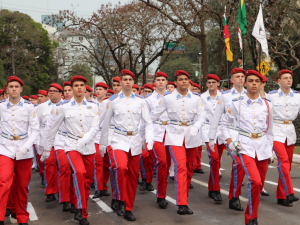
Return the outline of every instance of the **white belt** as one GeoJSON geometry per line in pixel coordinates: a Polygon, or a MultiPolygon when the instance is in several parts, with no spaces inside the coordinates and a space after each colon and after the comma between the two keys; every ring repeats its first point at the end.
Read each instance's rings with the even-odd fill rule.
{"type": "Polygon", "coordinates": [[[67,135],[69,138],[73,139],[78,140],[84,136],[84,134],[83,134],[79,136],[77,136],[73,134],[68,132],[67,135]]]}
{"type": "Polygon", "coordinates": [[[257,133],[251,133],[243,131],[239,131],[239,134],[250,138],[255,139],[259,138],[265,135],[265,132],[257,133]]]}
{"type": "Polygon", "coordinates": [[[126,136],[133,136],[137,134],[138,133],[138,129],[134,131],[130,131],[122,130],[116,127],[115,126],[114,131],[115,133],[126,136]]]}
{"type": "Polygon", "coordinates": [[[28,137],[28,133],[19,135],[13,135],[7,134],[3,132],[2,132],[1,136],[7,139],[16,141],[17,140],[22,140],[28,137]]]}
{"type": "Polygon", "coordinates": [[[169,120],[165,121],[162,121],[159,120],[155,121],[155,124],[164,125],[164,126],[169,124],[170,121],[169,120]]]}
{"type": "Polygon", "coordinates": [[[189,126],[193,124],[193,121],[180,121],[170,120],[170,124],[174,125],[183,126],[189,126]]]}
{"type": "Polygon", "coordinates": [[[274,123],[283,124],[291,124],[294,122],[290,120],[278,120],[274,119],[273,121],[274,123]]]}

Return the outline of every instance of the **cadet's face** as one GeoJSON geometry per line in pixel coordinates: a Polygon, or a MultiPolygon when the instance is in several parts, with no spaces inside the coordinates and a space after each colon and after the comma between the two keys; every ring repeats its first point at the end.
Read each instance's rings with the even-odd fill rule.
{"type": "Polygon", "coordinates": [[[38,96],[38,100],[39,104],[40,104],[48,100],[48,97],[44,95],[40,94],[36,95],[38,96]]]}
{"type": "Polygon", "coordinates": [[[185,75],[178,75],[177,78],[176,82],[175,80],[175,85],[176,85],[178,89],[185,89],[189,88],[190,83],[189,82],[189,78],[185,75]]]}
{"type": "Polygon", "coordinates": [[[79,97],[83,97],[86,90],[85,83],[82,81],[74,81],[73,84],[72,88],[74,96],[79,97]]]}
{"type": "Polygon", "coordinates": [[[147,95],[151,93],[153,93],[153,91],[152,90],[148,88],[144,88],[143,94],[146,96],[147,95]]]}
{"type": "Polygon", "coordinates": [[[16,81],[12,81],[7,84],[7,90],[9,98],[15,98],[19,97],[21,93],[23,90],[23,89],[20,83],[16,81]]]}
{"type": "Polygon", "coordinates": [[[107,92],[106,97],[110,97],[114,94],[111,93],[108,93],[107,92]]]}
{"type": "Polygon", "coordinates": [[[122,89],[122,87],[120,83],[118,82],[113,82],[113,89],[114,93],[118,94],[122,89]]]}
{"type": "Polygon", "coordinates": [[[194,89],[193,85],[189,83],[189,90],[192,91],[193,91],[193,87],[194,89]]]}
{"type": "Polygon", "coordinates": [[[159,89],[165,89],[166,86],[168,82],[167,81],[166,77],[160,76],[161,77],[156,77],[155,80],[156,88],[159,89]]]}
{"type": "Polygon", "coordinates": [[[58,89],[54,87],[50,87],[48,93],[49,97],[51,101],[55,102],[59,101],[61,97],[61,93],[58,89]]]}
{"type": "Polygon", "coordinates": [[[283,74],[280,77],[280,79],[278,79],[278,82],[282,88],[290,88],[292,86],[293,80],[293,76],[291,74],[287,73],[283,74]]]}
{"type": "Polygon", "coordinates": [[[38,100],[36,99],[30,98],[30,102],[35,105],[37,105],[38,104],[38,100]]]}
{"type": "MultiPolygon", "coordinates": [[[[212,91],[216,90],[219,85],[219,81],[218,83],[217,81],[213,79],[209,79],[208,81],[207,79],[206,85],[209,90],[212,91]]],[[[196,89],[198,89],[197,87],[196,89]]]]}
{"type": "Polygon", "coordinates": [[[195,87],[194,87],[193,92],[200,93],[201,90],[199,88],[195,87]]]}
{"type": "Polygon", "coordinates": [[[250,75],[247,77],[247,81],[245,83],[245,87],[247,88],[247,92],[250,92],[251,94],[258,93],[260,91],[262,83],[260,78],[254,75],[250,75]]]}
{"type": "Polygon", "coordinates": [[[84,94],[84,95],[86,99],[90,99],[91,93],[93,93],[86,90],[84,94]]]}
{"type": "Polygon", "coordinates": [[[245,75],[242,73],[235,73],[237,74],[233,74],[231,78],[232,83],[233,81],[233,86],[239,87],[243,85],[245,81],[245,75]]]}
{"type": "Polygon", "coordinates": [[[102,87],[97,87],[96,89],[96,93],[98,98],[104,98],[106,95],[107,91],[108,90],[102,87]]]}
{"type": "Polygon", "coordinates": [[[129,75],[123,75],[121,78],[122,91],[123,90],[131,90],[134,83],[134,82],[133,78],[129,75]]]}
{"type": "Polygon", "coordinates": [[[138,92],[136,88],[133,88],[132,91],[134,94],[138,94],[138,92]]]}
{"type": "Polygon", "coordinates": [[[71,86],[65,86],[64,89],[64,95],[65,99],[71,99],[73,96],[73,92],[71,86]]]}
{"type": "Polygon", "coordinates": [[[175,89],[174,85],[167,85],[167,91],[173,92],[175,89]]]}

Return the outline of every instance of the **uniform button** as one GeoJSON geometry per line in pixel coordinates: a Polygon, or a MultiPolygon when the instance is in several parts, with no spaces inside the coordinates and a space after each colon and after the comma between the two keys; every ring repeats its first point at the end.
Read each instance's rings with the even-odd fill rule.
{"type": "Polygon", "coordinates": [[[128,112],[130,112],[129,110],[128,112]]]}
{"type": "Polygon", "coordinates": [[[185,118],[182,119],[185,120],[185,118]]]}
{"type": "Polygon", "coordinates": [[[79,110],[81,110],[80,108],[79,110]]]}
{"type": "Polygon", "coordinates": [[[256,128],[253,129],[256,130],[256,128]]]}
{"type": "Polygon", "coordinates": [[[252,108],[255,109],[255,107],[252,108]]]}
{"type": "Polygon", "coordinates": [[[255,119],[255,118],[256,117],[252,118],[255,119]]]}
{"type": "Polygon", "coordinates": [[[256,112],[252,113],[255,114],[255,113],[256,112]]]}
{"type": "Polygon", "coordinates": [[[286,112],[288,112],[287,110],[286,112]]]}
{"type": "Polygon", "coordinates": [[[130,117],[127,118],[130,119],[130,117]]]}
{"type": "Polygon", "coordinates": [[[82,121],[81,119],[80,121],[82,121]]]}
{"type": "Polygon", "coordinates": [[[11,120],[14,121],[14,119],[11,120]]]}
{"type": "Polygon", "coordinates": [[[184,105],[183,104],[183,106],[184,106],[184,105]]]}
{"type": "Polygon", "coordinates": [[[185,111],[185,109],[182,110],[185,111]]]}
{"type": "Polygon", "coordinates": [[[253,124],[256,125],[256,123],[253,124]]]}
{"type": "Polygon", "coordinates": [[[13,114],[12,116],[14,116],[13,114]]]}
{"type": "Polygon", "coordinates": [[[81,117],[81,114],[80,115],[81,117]]]}
{"type": "Polygon", "coordinates": [[[82,125],[81,126],[82,128],[82,125]]]}
{"type": "Polygon", "coordinates": [[[15,129],[12,130],[15,131],[15,129]]]}
{"type": "Polygon", "coordinates": [[[11,110],[14,111],[14,110],[15,109],[11,110]]]}
{"type": "Polygon", "coordinates": [[[215,109],[212,110],[215,111],[215,109]]]}

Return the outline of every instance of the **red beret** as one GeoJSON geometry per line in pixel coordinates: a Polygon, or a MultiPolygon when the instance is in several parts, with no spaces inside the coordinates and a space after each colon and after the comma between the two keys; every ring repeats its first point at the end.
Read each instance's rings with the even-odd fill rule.
{"type": "Polygon", "coordinates": [[[65,87],[66,86],[71,86],[71,82],[69,81],[65,81],[67,82],[64,82],[63,86],[65,87]]]}
{"type": "Polygon", "coordinates": [[[4,93],[7,87],[7,84],[6,83],[3,89],[3,91],[4,93]]]}
{"type": "Polygon", "coordinates": [[[135,89],[139,90],[139,86],[136,84],[135,83],[132,87],[133,88],[137,88],[135,89]]]}
{"type": "Polygon", "coordinates": [[[124,69],[123,70],[122,69],[120,73],[121,77],[123,75],[129,75],[133,77],[134,80],[135,76],[134,75],[130,70],[124,69]]]}
{"type": "Polygon", "coordinates": [[[96,87],[102,87],[108,89],[109,87],[106,83],[102,82],[98,82],[97,84],[96,82],[96,87]]]}
{"type": "Polygon", "coordinates": [[[193,84],[193,83],[190,79],[189,82],[192,86],[193,84]]]}
{"type": "Polygon", "coordinates": [[[213,74],[210,74],[206,76],[207,81],[209,79],[213,79],[217,81],[220,81],[220,79],[217,75],[213,74]]]}
{"type": "Polygon", "coordinates": [[[22,87],[23,85],[24,87],[24,82],[19,78],[15,76],[11,76],[7,78],[7,83],[14,81],[16,81],[20,83],[22,87]]]}
{"type": "Polygon", "coordinates": [[[280,71],[279,70],[278,77],[279,77],[283,74],[288,73],[292,75],[293,77],[293,74],[290,70],[284,69],[280,71]]]}
{"type": "Polygon", "coordinates": [[[30,98],[38,100],[36,99],[38,99],[37,95],[30,95],[30,98]]]}
{"type": "Polygon", "coordinates": [[[255,70],[249,70],[246,72],[246,76],[253,75],[254,75],[260,78],[262,82],[264,80],[264,76],[260,74],[260,73],[255,70]]]}
{"type": "Polygon", "coordinates": [[[42,95],[47,96],[47,91],[45,90],[39,90],[37,94],[41,94],[42,95]]]}
{"type": "Polygon", "coordinates": [[[3,93],[3,90],[0,90],[0,95],[4,94],[3,93]]]}
{"type": "Polygon", "coordinates": [[[196,83],[194,83],[193,86],[199,88],[197,89],[201,89],[200,85],[196,83]]]}
{"type": "Polygon", "coordinates": [[[145,88],[143,87],[142,86],[140,90],[143,90],[145,88]]]}
{"type": "Polygon", "coordinates": [[[75,81],[84,81],[82,82],[87,83],[87,79],[85,77],[78,75],[74,76],[73,76],[70,81],[71,83],[75,81]]]}
{"type": "Polygon", "coordinates": [[[160,76],[166,77],[168,80],[168,77],[166,73],[160,71],[155,73],[155,77],[159,77],[160,76]]]}
{"type": "Polygon", "coordinates": [[[174,82],[168,82],[167,85],[172,85],[176,88],[177,87],[174,82]]]}
{"type": "Polygon", "coordinates": [[[63,91],[63,89],[60,85],[56,83],[53,83],[49,85],[49,87],[53,87],[59,89],[57,90],[63,91]]]}
{"type": "Polygon", "coordinates": [[[86,90],[89,92],[93,92],[93,89],[88,85],[86,85],[86,90]]]}
{"type": "Polygon", "coordinates": [[[246,75],[246,71],[244,69],[240,68],[234,68],[233,70],[232,68],[231,75],[238,73],[244,73],[242,74],[246,75]]]}
{"type": "Polygon", "coordinates": [[[120,77],[114,77],[113,80],[113,82],[119,82],[120,83],[121,82],[120,77]]]}
{"type": "Polygon", "coordinates": [[[23,99],[28,100],[29,100],[29,97],[27,96],[22,96],[23,99]]]}
{"type": "Polygon", "coordinates": [[[145,84],[144,87],[144,88],[148,88],[152,90],[153,92],[154,90],[153,86],[149,84],[145,84]]]}
{"type": "Polygon", "coordinates": [[[233,83],[230,79],[230,84],[234,84],[233,83]]]}
{"type": "Polygon", "coordinates": [[[152,87],[156,87],[156,84],[154,83],[151,84],[152,87]]]}
{"type": "Polygon", "coordinates": [[[182,75],[186,75],[190,80],[190,75],[186,72],[182,70],[178,70],[177,72],[176,70],[175,76],[182,75]]]}
{"type": "Polygon", "coordinates": [[[96,97],[98,95],[95,93],[92,95],[96,97]]]}
{"type": "Polygon", "coordinates": [[[268,80],[269,79],[265,76],[263,76],[263,78],[262,82],[267,82],[268,80]]]}
{"type": "Polygon", "coordinates": [[[108,89],[107,92],[108,93],[114,94],[114,91],[110,89],[108,89]]]}

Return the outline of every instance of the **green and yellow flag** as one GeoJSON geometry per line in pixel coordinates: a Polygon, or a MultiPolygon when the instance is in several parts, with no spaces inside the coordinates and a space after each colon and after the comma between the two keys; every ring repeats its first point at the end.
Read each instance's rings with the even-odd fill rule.
{"type": "Polygon", "coordinates": [[[230,37],[228,28],[226,20],[226,17],[224,13],[224,20],[223,18],[224,24],[224,30],[225,42],[226,52],[227,60],[229,61],[233,61],[233,54],[230,49],[230,37]]]}
{"type": "Polygon", "coordinates": [[[242,34],[246,34],[247,30],[247,24],[246,13],[245,0],[239,0],[238,18],[238,23],[242,34]]]}

